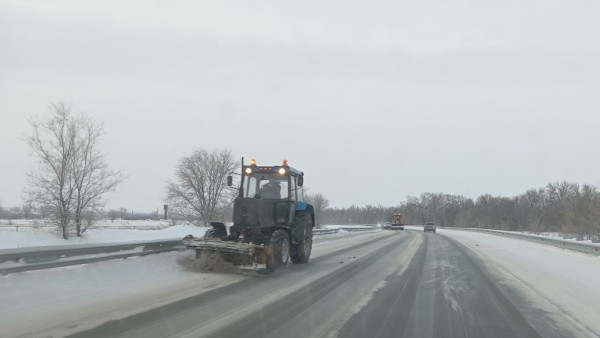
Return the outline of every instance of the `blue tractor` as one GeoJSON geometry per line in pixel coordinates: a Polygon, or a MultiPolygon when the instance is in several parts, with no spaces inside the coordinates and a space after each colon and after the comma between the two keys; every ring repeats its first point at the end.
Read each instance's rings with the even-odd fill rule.
{"type": "MultiPolygon", "coordinates": [[[[207,230],[202,240],[188,236],[183,240],[186,245],[196,250],[196,259],[206,254],[218,252],[226,260],[238,265],[264,266],[267,271],[272,271],[287,264],[289,260],[297,264],[307,263],[310,257],[312,246],[313,229],[315,222],[314,207],[304,200],[303,185],[304,173],[288,165],[287,159],[281,165],[267,166],[258,166],[254,160],[245,166],[242,158],[242,167],[241,180],[233,210],[233,223],[228,232],[224,223],[218,222],[211,222],[212,229],[207,230]]],[[[231,175],[227,178],[229,187],[233,185],[233,179],[231,175]]]]}

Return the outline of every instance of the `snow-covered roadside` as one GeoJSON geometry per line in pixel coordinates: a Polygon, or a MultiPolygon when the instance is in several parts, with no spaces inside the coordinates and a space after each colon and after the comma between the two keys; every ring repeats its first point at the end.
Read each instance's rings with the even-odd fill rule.
{"type": "MultiPolygon", "coordinates": [[[[0,336],[15,337],[47,336],[54,334],[62,335],[79,331],[87,327],[92,327],[109,320],[117,319],[201,293],[248,278],[246,275],[236,274],[189,271],[185,268],[193,256],[193,251],[164,253],[150,256],[109,261],[91,264],[12,274],[0,277],[0,324],[2,330],[0,336]]],[[[312,259],[354,245],[377,238],[388,237],[389,233],[387,232],[348,233],[342,236],[328,235],[321,236],[314,244],[312,259]]]]}
{"type": "Polygon", "coordinates": [[[522,291],[532,303],[548,313],[560,322],[569,322],[573,325],[581,325],[598,335],[600,331],[599,315],[600,311],[600,257],[593,256],[540,244],[488,234],[438,229],[439,233],[457,240],[483,258],[489,269],[498,277],[498,282],[511,285],[522,291]]]}
{"type": "MultiPolygon", "coordinates": [[[[85,233],[83,238],[73,237],[68,240],[64,240],[52,230],[45,230],[33,229],[25,231],[7,231],[0,229],[0,250],[5,249],[57,245],[90,244],[143,241],[154,240],[166,240],[178,238],[182,238],[189,234],[199,237],[203,236],[204,232],[209,228],[190,225],[177,225],[159,230],[117,229],[110,229],[111,222],[106,222],[101,225],[107,228],[97,229],[88,229],[85,233]]],[[[138,227],[149,226],[155,226],[160,222],[146,221],[115,221],[114,227],[126,225],[138,227]]],[[[340,237],[357,235],[359,233],[343,231],[343,226],[342,230],[336,234],[329,234],[326,236],[340,236],[340,237]]],[[[327,228],[340,228],[340,226],[327,226],[327,228]]],[[[374,228],[373,231],[382,231],[378,228],[374,228]]]]}
{"type": "Polygon", "coordinates": [[[63,330],[65,324],[76,323],[79,329],[91,325],[97,325],[96,319],[104,320],[117,319],[152,307],[171,302],[246,278],[242,275],[220,273],[220,274],[199,273],[186,271],[177,261],[188,257],[193,254],[189,252],[171,252],[145,257],[111,261],[46,270],[12,274],[0,278],[0,323],[2,334],[8,337],[27,336],[38,336],[54,330],[63,330]]]}
{"type": "Polygon", "coordinates": [[[139,230],[117,229],[91,229],[86,231],[83,238],[73,237],[66,241],[53,232],[45,231],[41,230],[37,231],[26,231],[20,232],[4,231],[0,231],[0,249],[19,248],[26,247],[56,245],[86,244],[91,243],[106,243],[123,242],[142,241],[181,238],[189,234],[196,236],[202,236],[208,228],[189,225],[178,225],[160,230],[139,230]]]}

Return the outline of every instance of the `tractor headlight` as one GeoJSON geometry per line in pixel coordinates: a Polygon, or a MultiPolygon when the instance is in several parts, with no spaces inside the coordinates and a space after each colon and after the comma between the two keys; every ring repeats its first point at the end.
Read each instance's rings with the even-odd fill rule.
{"type": "Polygon", "coordinates": [[[278,171],[278,172],[280,175],[284,175],[286,173],[286,169],[284,168],[280,168],[278,171]]]}
{"type": "Polygon", "coordinates": [[[245,171],[246,174],[251,174],[252,173],[252,169],[250,168],[246,168],[245,171]]]}

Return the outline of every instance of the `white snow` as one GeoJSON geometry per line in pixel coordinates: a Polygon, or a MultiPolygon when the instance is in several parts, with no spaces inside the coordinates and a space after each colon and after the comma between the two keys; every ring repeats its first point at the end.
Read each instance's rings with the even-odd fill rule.
{"type": "Polygon", "coordinates": [[[577,326],[584,331],[600,332],[600,257],[522,240],[508,238],[487,234],[462,231],[437,229],[440,234],[453,238],[461,242],[485,260],[489,269],[498,276],[499,282],[513,285],[525,293],[530,301],[556,318],[557,321],[568,321],[577,326]]]}
{"type": "Polygon", "coordinates": [[[38,246],[100,243],[129,242],[181,238],[189,234],[196,236],[202,236],[208,228],[189,225],[176,225],[160,230],[119,229],[90,229],[85,232],[83,238],[73,237],[67,240],[62,239],[54,230],[41,230],[37,229],[14,231],[6,231],[0,228],[0,249],[16,248],[38,246]]]}
{"type": "Polygon", "coordinates": [[[19,225],[32,225],[36,222],[32,220],[26,220],[22,219],[14,220],[0,219],[0,226],[19,225]]]}

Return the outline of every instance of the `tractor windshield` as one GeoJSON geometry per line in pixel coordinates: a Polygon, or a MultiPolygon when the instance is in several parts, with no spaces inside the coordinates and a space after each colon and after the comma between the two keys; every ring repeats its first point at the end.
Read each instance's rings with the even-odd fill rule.
{"type": "Polygon", "coordinates": [[[244,185],[244,197],[267,199],[287,199],[289,196],[288,182],[289,178],[287,176],[283,176],[276,174],[254,174],[246,177],[244,185]]]}

